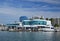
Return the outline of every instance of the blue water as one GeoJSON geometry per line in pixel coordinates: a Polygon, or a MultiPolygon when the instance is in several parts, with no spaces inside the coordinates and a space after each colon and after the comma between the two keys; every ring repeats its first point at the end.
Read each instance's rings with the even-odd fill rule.
{"type": "Polygon", "coordinates": [[[10,32],[4,31],[0,31],[0,41],[60,41],[60,32],[10,32]]]}

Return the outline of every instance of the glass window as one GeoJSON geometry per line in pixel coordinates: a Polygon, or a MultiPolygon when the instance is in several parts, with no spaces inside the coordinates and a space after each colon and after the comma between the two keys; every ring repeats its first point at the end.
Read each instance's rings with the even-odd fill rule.
{"type": "Polygon", "coordinates": [[[25,21],[24,20],[23,25],[31,25],[29,24],[30,22],[29,21],[25,21]]]}
{"type": "Polygon", "coordinates": [[[25,21],[24,20],[23,25],[46,25],[46,21],[25,21]]]}
{"type": "Polygon", "coordinates": [[[46,25],[46,21],[33,21],[32,20],[31,25],[46,25]]]}

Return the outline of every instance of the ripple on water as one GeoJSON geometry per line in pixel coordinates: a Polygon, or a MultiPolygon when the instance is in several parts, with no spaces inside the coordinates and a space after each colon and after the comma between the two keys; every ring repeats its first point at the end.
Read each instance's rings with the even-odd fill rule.
{"type": "Polygon", "coordinates": [[[12,32],[4,31],[0,31],[0,41],[60,41],[60,32],[12,32]]]}

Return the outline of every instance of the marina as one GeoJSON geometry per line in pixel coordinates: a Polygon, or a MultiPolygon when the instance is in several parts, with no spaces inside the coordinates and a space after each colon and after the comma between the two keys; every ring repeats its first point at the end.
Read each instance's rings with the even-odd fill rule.
{"type": "MultiPolygon", "coordinates": [[[[47,20],[42,17],[41,18],[35,17],[31,18],[33,19],[27,19],[29,18],[25,16],[21,16],[19,20],[20,21],[16,21],[13,23],[6,24],[4,25],[5,24],[0,24],[0,30],[3,31],[12,31],[16,32],[17,31],[18,32],[23,31],[23,32],[27,31],[30,32],[35,31],[35,32],[39,31],[50,32],[60,32],[60,27],[55,27],[52,25],[52,21],[51,20],[47,20]]],[[[58,26],[58,25],[57,24],[57,26],[58,26]]]]}
{"type": "Polygon", "coordinates": [[[60,0],[0,0],[0,41],[60,41],[60,0]]]}
{"type": "Polygon", "coordinates": [[[7,24],[6,27],[7,27],[6,30],[9,31],[55,31],[53,25],[52,27],[51,21],[47,20],[38,19],[35,19],[31,20],[24,20],[21,22],[16,22],[11,24],[7,24]]]}

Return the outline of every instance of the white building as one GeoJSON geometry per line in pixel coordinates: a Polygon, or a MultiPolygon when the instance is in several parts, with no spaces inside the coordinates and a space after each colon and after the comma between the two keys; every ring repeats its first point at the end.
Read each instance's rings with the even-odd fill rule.
{"type": "Polygon", "coordinates": [[[52,25],[51,26],[51,21],[47,20],[39,19],[34,19],[32,20],[24,20],[21,22],[16,22],[12,24],[7,24],[8,28],[16,29],[20,29],[29,30],[37,30],[50,31],[54,31],[54,29],[52,25]]]}
{"type": "Polygon", "coordinates": [[[54,27],[51,25],[51,21],[47,20],[38,19],[35,19],[31,20],[23,20],[22,24],[24,28],[25,27],[29,29],[32,28],[38,28],[38,30],[43,30],[48,31],[46,30],[50,31],[54,31],[54,27]]]}

